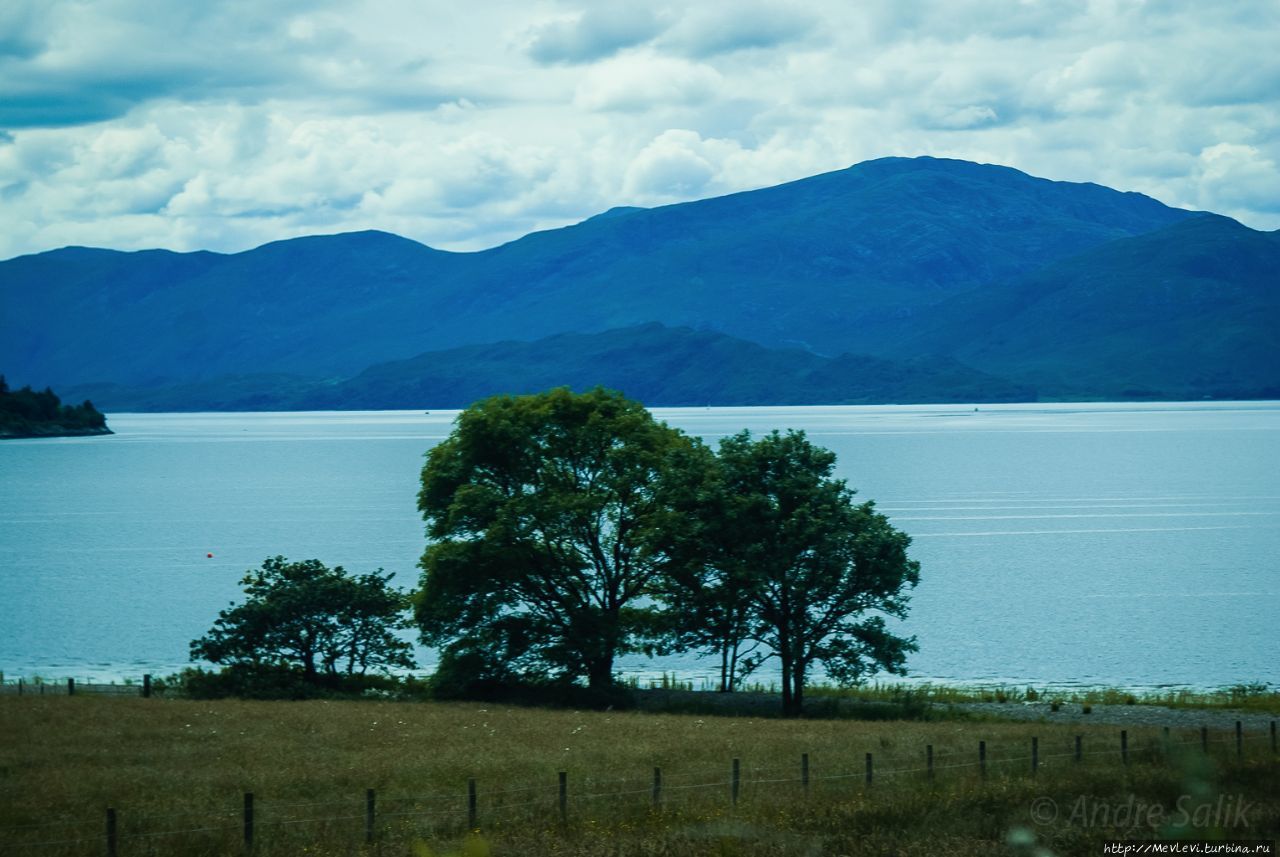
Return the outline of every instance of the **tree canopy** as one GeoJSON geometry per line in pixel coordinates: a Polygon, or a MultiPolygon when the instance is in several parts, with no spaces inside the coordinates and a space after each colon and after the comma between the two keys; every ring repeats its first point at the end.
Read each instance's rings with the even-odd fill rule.
{"type": "Polygon", "coordinates": [[[209,633],[191,643],[191,658],[224,665],[299,669],[307,682],[317,683],[338,676],[366,675],[367,670],[414,666],[410,644],[394,635],[395,630],[409,626],[404,615],[408,605],[406,596],[388,586],[393,575],[376,572],[353,577],[340,566],[329,568],[316,559],[294,562],[279,556],[265,560],[259,569],[249,571],[241,581],[247,599],[222,611],[209,633]]]}
{"type": "Polygon", "coordinates": [[[667,480],[677,457],[695,455],[699,444],[656,420],[639,404],[600,387],[580,395],[563,388],[537,395],[492,397],[461,412],[452,435],[429,452],[418,503],[432,540],[422,559],[422,587],[415,597],[415,612],[425,643],[441,646],[443,668],[464,662],[494,678],[586,680],[590,689],[609,688],[617,655],[640,650],[654,635],[655,609],[644,597],[652,594],[671,562],[662,548],[666,536],[684,526],[668,497],[667,480]]]}
{"type": "Polygon", "coordinates": [[[785,712],[798,713],[815,664],[838,683],[857,684],[875,670],[901,673],[915,641],[892,634],[885,620],[906,616],[909,590],[918,582],[919,565],[905,553],[911,540],[834,475],[835,456],[797,432],[774,432],[755,440],[748,431],[722,440],[717,453],[654,419],[643,406],[605,389],[575,394],[564,388],[533,396],[499,396],[479,402],[460,413],[451,436],[428,453],[418,502],[428,526],[421,588],[414,595],[415,617],[425,643],[442,648],[438,678],[458,684],[556,679],[600,690],[611,686],[615,657],[632,652],[699,650],[719,655],[722,691],[771,657],[779,659],[785,712]]]}
{"type": "Polygon", "coordinates": [[[65,405],[50,388],[37,392],[28,385],[16,390],[10,388],[4,376],[0,375],[0,437],[48,436],[86,434],[109,434],[104,416],[87,400],[79,406],[65,405]]]}
{"type": "MultiPolygon", "coordinates": [[[[916,649],[914,641],[891,634],[883,617],[906,617],[907,591],[919,582],[919,563],[906,557],[911,538],[894,528],[870,501],[857,504],[845,482],[834,477],[835,454],[811,443],[800,431],[773,432],[755,441],[747,431],[721,441],[718,457],[720,504],[705,506],[704,550],[714,592],[723,593],[721,610],[734,609],[742,616],[735,634],[763,645],[780,663],[784,712],[800,712],[806,679],[813,664],[821,664],[827,676],[842,684],[857,684],[873,671],[904,672],[906,654],[916,649]]],[[[750,669],[762,660],[758,655],[746,664],[750,669]]]]}

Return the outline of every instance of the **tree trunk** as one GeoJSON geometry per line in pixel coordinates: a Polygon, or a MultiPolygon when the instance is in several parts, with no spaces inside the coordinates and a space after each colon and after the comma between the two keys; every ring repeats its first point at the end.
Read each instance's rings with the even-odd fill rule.
{"type": "Polygon", "coordinates": [[[793,715],[792,690],[792,665],[789,652],[785,653],[780,652],[782,693],[782,709],[785,716],[793,715]]]}
{"type": "Polygon", "coordinates": [[[588,685],[591,690],[606,690],[612,687],[613,681],[612,669],[613,665],[613,657],[612,654],[591,659],[588,668],[588,685]]]}
{"type": "Polygon", "coordinates": [[[803,712],[803,700],[806,666],[802,661],[794,667],[793,674],[794,688],[792,696],[793,709],[792,714],[799,717],[803,712]]]}

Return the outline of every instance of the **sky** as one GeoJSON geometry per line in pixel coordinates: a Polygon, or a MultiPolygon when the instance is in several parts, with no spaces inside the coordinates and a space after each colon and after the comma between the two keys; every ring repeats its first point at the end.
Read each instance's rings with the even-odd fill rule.
{"type": "Polygon", "coordinates": [[[69,245],[233,252],[298,235],[381,228],[449,251],[479,250],[540,230],[573,223],[617,205],[654,206],[776,184],[878,157],[929,155],[1008,165],[1048,179],[1093,182],[1153,196],[1167,204],[1227,214],[1256,229],[1280,229],[1280,0],[807,0],[709,0],[693,3],[382,0],[326,3],[285,0],[4,0],[0,5],[0,259],[69,245]]]}

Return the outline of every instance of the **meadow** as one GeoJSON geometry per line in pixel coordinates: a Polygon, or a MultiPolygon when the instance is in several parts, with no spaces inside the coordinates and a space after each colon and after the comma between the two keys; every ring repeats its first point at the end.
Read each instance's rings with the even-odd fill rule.
{"type": "Polygon", "coordinates": [[[106,809],[116,814],[117,855],[238,855],[244,843],[244,794],[252,793],[255,854],[559,855],[1098,854],[1110,839],[1166,837],[1275,839],[1280,831],[1280,766],[1270,734],[1254,731],[1237,747],[1233,732],[1214,732],[1206,754],[1197,729],[1130,729],[1124,763],[1118,727],[963,720],[887,721],[764,718],[540,709],[470,703],[363,701],[270,702],[85,697],[0,696],[0,854],[79,855],[106,854],[106,809]],[[475,780],[474,826],[468,801],[468,780],[475,780]],[[731,764],[741,760],[736,803],[731,764]],[[985,776],[978,760],[978,741],[986,742],[985,776]],[[801,755],[808,754],[808,786],[802,782],[801,755]],[[655,807],[654,768],[661,770],[661,787],[655,807]],[[933,777],[927,771],[926,746],[933,747],[933,777]],[[566,774],[562,815],[559,772],[566,774]],[[867,783],[867,753],[872,755],[872,781],[867,783]],[[1037,742],[1037,769],[1031,763],[1033,737],[1037,742]]]}

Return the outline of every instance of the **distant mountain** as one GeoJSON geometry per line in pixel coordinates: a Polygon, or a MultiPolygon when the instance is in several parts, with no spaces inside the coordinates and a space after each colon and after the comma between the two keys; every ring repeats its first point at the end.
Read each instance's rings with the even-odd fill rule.
{"type": "Polygon", "coordinates": [[[154,386],[264,373],[345,379],[372,365],[428,351],[507,340],[533,341],[556,333],[605,331],[652,321],[717,331],[772,347],[795,346],[821,354],[902,355],[898,345],[952,297],[1032,275],[1046,265],[1116,241],[1163,229],[1192,216],[1143,196],[1092,185],[1046,181],[1003,167],[929,158],[888,158],[762,190],[652,209],[615,209],[571,227],[531,235],[479,253],[445,253],[386,233],[368,232],[278,242],[237,254],[108,251],[71,248],[0,262],[0,367],[12,377],[66,385],[96,382],[154,386]]]}
{"type": "Polygon", "coordinates": [[[1051,264],[1028,276],[988,285],[939,305],[894,350],[900,354],[942,353],[989,372],[1048,390],[1060,397],[1196,399],[1201,398],[1280,398],[1280,232],[1261,233],[1222,216],[1201,215],[1149,234],[1112,242],[1051,264]]]}
{"type": "Polygon", "coordinates": [[[891,361],[851,354],[829,359],[797,349],[772,349],[717,333],[650,324],[596,334],[561,334],[531,343],[511,341],[425,353],[411,359],[376,365],[343,382],[310,381],[292,376],[235,376],[192,383],[130,389],[116,385],[92,385],[75,389],[76,395],[90,395],[112,411],[461,408],[480,398],[500,393],[528,393],[564,385],[580,390],[600,385],[618,389],[650,406],[828,404],[1023,401],[1035,398],[1035,391],[976,371],[944,358],[891,361]]]}

